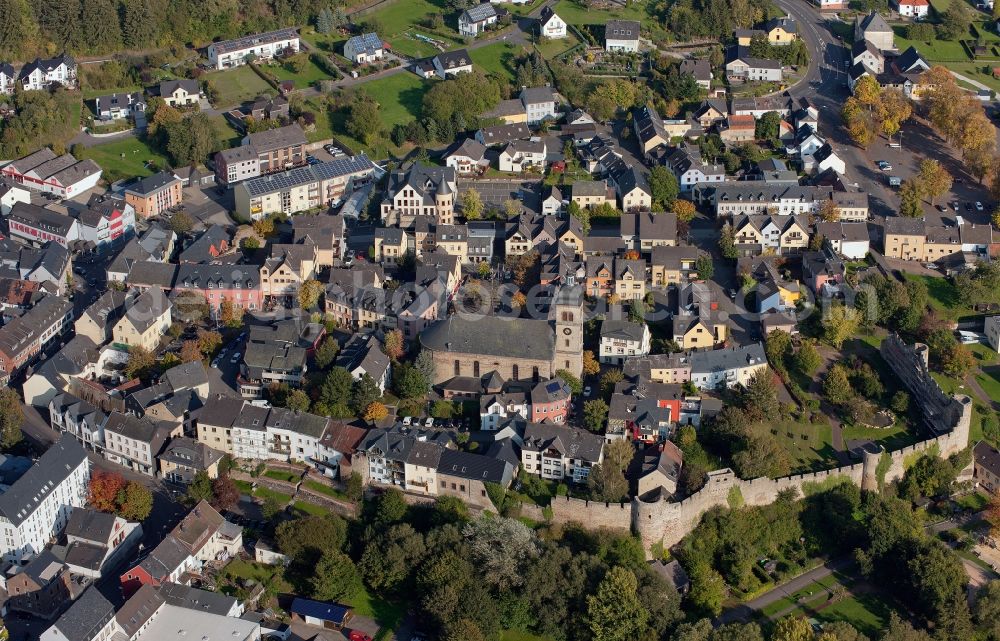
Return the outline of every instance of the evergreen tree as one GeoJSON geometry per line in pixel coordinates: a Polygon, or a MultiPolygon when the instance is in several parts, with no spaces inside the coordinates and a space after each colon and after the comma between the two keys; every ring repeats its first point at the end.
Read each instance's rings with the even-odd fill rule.
{"type": "Polygon", "coordinates": [[[83,4],[80,22],[83,39],[89,49],[95,51],[105,51],[120,48],[122,39],[118,13],[115,0],[88,0],[83,4]]]}
{"type": "Polygon", "coordinates": [[[155,41],[158,31],[148,4],[148,0],[123,0],[121,8],[122,20],[122,28],[125,46],[129,48],[139,48],[147,46],[155,41]]]}
{"type": "Polygon", "coordinates": [[[323,8],[316,17],[316,32],[323,34],[327,34],[331,32],[333,28],[333,17],[329,8],[323,8]]]}
{"type": "Polygon", "coordinates": [[[38,28],[32,17],[32,13],[25,0],[0,0],[0,56],[7,58],[20,57],[28,48],[36,36],[38,28]]]}
{"type": "Polygon", "coordinates": [[[80,26],[81,4],[80,0],[48,0],[37,5],[37,16],[40,26],[47,37],[60,47],[65,48],[71,47],[80,40],[80,26]]]}

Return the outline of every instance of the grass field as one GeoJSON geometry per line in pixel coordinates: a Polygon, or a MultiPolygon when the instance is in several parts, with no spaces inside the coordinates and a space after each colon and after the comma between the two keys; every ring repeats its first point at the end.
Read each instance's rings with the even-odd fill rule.
{"type": "Polygon", "coordinates": [[[551,39],[544,42],[540,42],[536,46],[543,58],[550,60],[555,58],[577,45],[580,44],[580,40],[573,33],[568,31],[566,38],[558,39],[551,39]]]}
{"type": "Polygon", "coordinates": [[[324,483],[312,480],[307,480],[302,484],[308,488],[319,493],[332,497],[346,500],[347,496],[343,492],[324,483]]]}
{"type": "Polygon", "coordinates": [[[610,19],[647,21],[649,17],[644,3],[630,3],[626,9],[604,10],[586,8],[584,3],[573,0],[561,0],[555,7],[555,11],[567,24],[579,26],[584,25],[603,25],[610,19]]]}
{"type": "Polygon", "coordinates": [[[927,286],[931,307],[946,317],[954,319],[960,315],[970,312],[962,306],[956,289],[947,278],[904,273],[905,279],[909,281],[921,281],[927,286]]]}
{"type": "Polygon", "coordinates": [[[211,122],[218,135],[221,146],[225,148],[239,145],[242,136],[230,125],[223,115],[219,114],[210,117],[211,122]]]}
{"type": "MultiPolygon", "coordinates": [[[[940,63],[952,70],[986,85],[996,91],[1000,92],[1000,80],[993,77],[991,69],[998,63],[985,59],[977,61],[972,59],[960,41],[954,40],[945,41],[934,39],[930,41],[911,41],[905,37],[905,27],[894,26],[896,46],[902,51],[913,45],[930,63],[940,63]]],[[[991,26],[991,22],[976,22],[974,25],[979,34],[981,43],[995,47],[1000,45],[1000,37],[991,26]]],[[[949,0],[934,0],[932,4],[939,12],[949,5],[949,0]]],[[[967,40],[975,40],[971,33],[967,40]]],[[[971,87],[960,81],[960,85],[971,87]]]]}
{"type": "Polygon", "coordinates": [[[168,165],[167,157],[152,149],[146,142],[135,137],[130,136],[125,138],[85,149],[82,156],[93,160],[101,166],[109,180],[129,176],[148,176],[168,165]]]}
{"type": "Polygon", "coordinates": [[[977,381],[990,398],[996,400],[1000,400],[1000,367],[994,366],[983,368],[982,372],[976,374],[975,377],[977,381]]]}
{"type": "Polygon", "coordinates": [[[235,559],[225,566],[222,571],[222,576],[233,579],[249,579],[265,585],[274,586],[280,594],[292,591],[292,586],[283,578],[283,568],[239,559],[235,559]]]}
{"type": "Polygon", "coordinates": [[[278,501],[281,505],[285,505],[291,501],[292,496],[288,494],[272,490],[266,487],[258,486],[253,492],[255,496],[263,500],[265,500],[270,497],[278,501]]]}
{"type": "Polygon", "coordinates": [[[384,628],[394,629],[402,619],[406,610],[405,605],[399,603],[387,601],[369,594],[364,587],[360,595],[347,604],[353,607],[355,614],[372,618],[384,628]]]}
{"type": "MultiPolygon", "coordinates": [[[[387,133],[398,123],[407,123],[421,114],[423,97],[433,81],[423,80],[410,73],[402,72],[362,84],[363,89],[379,103],[381,120],[387,133]]],[[[391,154],[398,154],[402,151],[393,145],[387,137],[376,145],[369,146],[347,135],[345,127],[346,114],[341,111],[330,114],[330,129],[346,144],[356,151],[367,151],[372,158],[383,158],[391,154]]],[[[317,129],[321,125],[317,118],[317,129]]]]}
{"type": "MultiPolygon", "coordinates": [[[[447,8],[443,0],[398,0],[393,4],[379,8],[375,15],[381,26],[379,33],[397,52],[416,57],[424,57],[436,54],[438,50],[428,43],[417,40],[411,34],[418,33],[444,42],[449,50],[462,45],[462,40],[458,37],[451,10],[447,8]],[[446,26],[440,31],[431,31],[421,24],[426,17],[435,13],[444,15],[452,20],[446,20],[446,26]]],[[[363,21],[365,16],[358,16],[355,21],[363,21]]]]}
{"type": "Polygon", "coordinates": [[[827,423],[816,425],[791,421],[760,425],[757,429],[768,430],[789,453],[792,463],[793,473],[814,470],[821,470],[829,468],[836,457],[832,444],[831,426],[827,423]]]}
{"type": "Polygon", "coordinates": [[[861,632],[868,635],[876,635],[887,627],[891,612],[895,609],[891,601],[877,593],[867,593],[858,595],[846,597],[814,614],[816,618],[823,622],[844,621],[852,625],[861,632]]]}
{"type": "Polygon", "coordinates": [[[322,80],[328,80],[332,77],[317,65],[316,65],[310,57],[305,67],[301,73],[297,73],[287,68],[283,65],[269,65],[264,68],[280,81],[289,80],[293,81],[296,88],[305,88],[310,87],[322,80]]]}
{"type": "Polygon", "coordinates": [[[505,78],[509,81],[514,81],[515,58],[522,53],[520,49],[506,42],[497,42],[472,51],[471,56],[475,65],[487,73],[492,73],[505,78]]]}
{"type": "Polygon", "coordinates": [[[843,426],[843,437],[846,442],[852,440],[871,441],[881,444],[889,451],[901,448],[914,443],[923,439],[925,437],[902,425],[897,425],[883,429],[854,426],[843,426]]]}
{"type": "Polygon", "coordinates": [[[261,94],[275,95],[276,91],[259,76],[246,64],[235,69],[208,73],[203,76],[204,80],[212,82],[219,92],[219,104],[214,106],[218,108],[227,108],[236,106],[261,94]]]}
{"type": "Polygon", "coordinates": [[[264,476],[277,480],[295,483],[299,480],[300,476],[290,472],[279,470],[267,470],[264,474],[264,476]]]}
{"type": "Polygon", "coordinates": [[[292,508],[295,512],[305,516],[309,515],[316,516],[323,516],[329,514],[329,510],[321,506],[304,501],[294,501],[292,508]]]}

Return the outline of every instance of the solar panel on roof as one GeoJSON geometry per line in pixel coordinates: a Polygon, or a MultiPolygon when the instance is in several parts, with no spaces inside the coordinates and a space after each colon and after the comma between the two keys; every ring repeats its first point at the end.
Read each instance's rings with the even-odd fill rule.
{"type": "Polygon", "coordinates": [[[546,385],[546,391],[549,393],[554,393],[560,391],[560,384],[554,381],[550,382],[546,385]]]}

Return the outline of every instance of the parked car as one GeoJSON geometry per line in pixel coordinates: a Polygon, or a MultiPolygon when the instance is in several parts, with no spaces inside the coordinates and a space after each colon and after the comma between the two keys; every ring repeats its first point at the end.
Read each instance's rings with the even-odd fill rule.
{"type": "Polygon", "coordinates": [[[231,364],[236,364],[239,360],[241,356],[241,353],[237,351],[233,355],[230,360],[231,364]]]}
{"type": "Polygon", "coordinates": [[[359,630],[351,630],[348,636],[349,641],[372,641],[372,636],[369,635],[359,630]]]}
{"type": "Polygon", "coordinates": [[[434,418],[432,417],[427,417],[424,422],[424,427],[429,428],[434,426],[434,418]]]}
{"type": "Polygon", "coordinates": [[[984,207],[982,203],[983,202],[977,201],[975,203],[975,209],[978,211],[983,211],[984,207]]]}
{"type": "Polygon", "coordinates": [[[407,416],[403,418],[402,423],[404,426],[410,426],[412,422],[412,418],[409,416],[407,416]]]}
{"type": "Polygon", "coordinates": [[[592,392],[592,388],[590,386],[586,386],[583,390],[583,395],[586,399],[590,397],[592,392]]]}

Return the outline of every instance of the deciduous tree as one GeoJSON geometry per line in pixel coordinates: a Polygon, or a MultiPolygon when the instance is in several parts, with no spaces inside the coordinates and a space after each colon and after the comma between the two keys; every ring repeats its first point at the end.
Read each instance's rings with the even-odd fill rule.
{"type": "Polygon", "coordinates": [[[6,451],[21,441],[22,437],[21,427],[23,423],[24,416],[20,398],[16,391],[9,387],[2,387],[0,391],[0,444],[6,451]]]}
{"type": "Polygon", "coordinates": [[[152,511],[153,501],[152,493],[143,485],[134,481],[129,481],[120,495],[116,512],[120,517],[133,521],[144,521],[152,511]]]}
{"type": "Polygon", "coordinates": [[[95,468],[88,485],[88,503],[97,510],[105,512],[114,512],[117,508],[120,493],[124,490],[126,482],[123,476],[117,473],[95,468]]]}
{"type": "Polygon", "coordinates": [[[613,567],[597,587],[596,593],[587,597],[587,626],[594,641],[627,641],[637,638],[644,629],[649,616],[637,595],[638,583],[634,574],[625,568],[613,567]]]}

